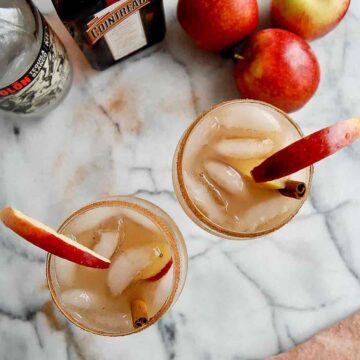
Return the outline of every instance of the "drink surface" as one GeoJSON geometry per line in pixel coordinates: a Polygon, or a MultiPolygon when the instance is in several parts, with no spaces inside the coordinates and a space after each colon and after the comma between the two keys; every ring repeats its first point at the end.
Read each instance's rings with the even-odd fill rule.
{"type": "MultiPolygon", "coordinates": [[[[256,184],[249,175],[250,170],[259,164],[267,157],[296,140],[301,136],[298,129],[285,115],[273,108],[260,103],[235,101],[222,104],[204,115],[192,130],[184,147],[181,168],[186,191],[191,201],[202,215],[212,223],[225,230],[252,236],[271,231],[279,227],[289,220],[302,206],[303,201],[286,197],[282,195],[275,189],[256,184]]],[[[288,179],[310,183],[310,169],[305,169],[292,175],[288,179]]]]}
{"type": "Polygon", "coordinates": [[[56,278],[55,282],[60,301],[66,312],[87,328],[106,333],[127,333],[134,330],[133,322],[131,314],[131,302],[137,299],[143,300],[147,305],[149,318],[156,316],[168,298],[173,287],[173,267],[160,279],[151,281],[147,279],[163,267],[164,263],[171,259],[169,243],[157,225],[144,215],[132,209],[117,207],[96,207],[80,215],[66,225],[63,233],[74,238],[84,245],[111,259],[112,263],[109,269],[105,270],[92,269],[77,265],[60,258],[55,258],[55,270],[56,278]]]}
{"type": "Polygon", "coordinates": [[[72,69],[64,47],[55,34],[30,1],[18,0],[11,1],[5,0],[0,3],[0,68],[2,73],[0,81],[0,109],[18,114],[37,115],[50,110],[65,96],[70,86],[72,78],[72,69]]]}
{"type": "Polygon", "coordinates": [[[116,62],[128,57],[142,49],[147,48],[161,41],[165,35],[165,18],[162,0],[91,0],[87,1],[81,0],[53,0],[54,5],[60,18],[83,52],[93,67],[98,70],[103,70],[110,66],[116,62]]]}

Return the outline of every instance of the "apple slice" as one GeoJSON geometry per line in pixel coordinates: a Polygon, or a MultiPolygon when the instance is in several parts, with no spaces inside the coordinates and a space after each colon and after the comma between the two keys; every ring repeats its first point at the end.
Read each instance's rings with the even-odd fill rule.
{"type": "Polygon", "coordinates": [[[28,241],[44,250],[57,256],[81,265],[94,268],[105,269],[110,266],[110,261],[104,257],[100,255],[71,239],[57,232],[36,220],[26,216],[19,211],[12,208],[5,208],[0,210],[0,218],[4,225],[28,241]]]}
{"type": "MultiPolygon", "coordinates": [[[[232,167],[236,170],[244,177],[252,180],[251,171],[255,166],[259,164],[261,160],[257,159],[253,159],[245,160],[232,158],[232,159],[229,158],[226,162],[232,167]]],[[[284,189],[285,185],[285,182],[281,180],[275,180],[275,181],[260,183],[259,186],[265,189],[273,190],[277,190],[284,189]]]]}
{"type": "Polygon", "coordinates": [[[168,272],[172,265],[173,261],[172,259],[169,245],[164,243],[159,243],[161,244],[156,244],[153,248],[153,253],[151,263],[145,268],[140,272],[139,279],[143,280],[152,281],[156,281],[160,279],[168,272]]]}
{"type": "Polygon", "coordinates": [[[143,280],[150,281],[155,281],[159,280],[164,276],[165,276],[170,269],[173,263],[173,259],[171,257],[170,259],[162,269],[156,274],[152,276],[145,279],[143,280]]]}
{"type": "Polygon", "coordinates": [[[269,157],[251,171],[254,181],[259,183],[271,181],[289,175],[309,166],[331,155],[339,150],[355,141],[360,135],[360,117],[341,121],[301,139],[293,143],[269,157]]]}

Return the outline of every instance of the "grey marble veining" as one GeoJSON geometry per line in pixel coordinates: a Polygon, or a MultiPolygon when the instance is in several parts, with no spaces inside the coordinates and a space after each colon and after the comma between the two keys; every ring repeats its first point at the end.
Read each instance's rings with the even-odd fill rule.
{"type": "MultiPolygon", "coordinates": [[[[111,194],[133,194],[155,202],[174,218],[186,238],[190,261],[187,282],[181,297],[169,313],[153,327],[139,334],[124,338],[104,338],[87,333],[71,325],[51,306],[50,297],[45,285],[45,254],[0,227],[0,360],[52,359],[65,360],[101,359],[212,360],[255,360],[284,351],[308,338],[321,329],[360,309],[360,224],[359,220],[360,198],[359,142],[316,166],[311,198],[292,222],[277,232],[259,240],[238,242],[222,240],[207,234],[191,222],[184,214],[174,195],[171,180],[171,161],[180,135],[197,114],[219,101],[238,97],[233,78],[233,65],[231,61],[196,49],[188,40],[177,23],[175,14],[176,0],[166,0],[168,34],[164,42],[147,52],[100,73],[93,71],[59,24],[47,0],[37,0],[38,4],[58,31],[68,48],[75,66],[75,80],[69,95],[58,108],[41,121],[0,120],[0,206],[10,204],[55,227],[73,210],[90,201],[111,194]]],[[[322,74],[321,83],[316,95],[307,106],[292,115],[307,133],[343,118],[360,113],[360,103],[358,58],[360,53],[360,3],[353,1],[344,21],[333,32],[311,44],[319,58],[322,74]]],[[[264,15],[268,7],[268,1],[262,0],[260,4],[264,15]]]]}

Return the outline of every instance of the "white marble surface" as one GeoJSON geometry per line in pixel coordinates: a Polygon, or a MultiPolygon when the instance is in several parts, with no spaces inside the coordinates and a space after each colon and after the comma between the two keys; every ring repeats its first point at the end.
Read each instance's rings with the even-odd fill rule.
{"type": "MultiPolygon", "coordinates": [[[[190,263],[186,286],[179,300],[170,312],[157,324],[143,333],[125,338],[103,338],[86,333],[69,324],[54,309],[55,319],[51,314],[45,280],[44,253],[1,228],[0,233],[0,360],[51,359],[125,359],[187,360],[192,359],[259,359],[283,351],[308,338],[319,330],[360,308],[360,170],[360,142],[316,166],[314,184],[310,199],[293,222],[281,230],[260,240],[239,242],[223,240],[210,236],[188,220],[174,197],[171,180],[171,160],[180,134],[198,113],[221,100],[238,97],[232,75],[233,62],[197,50],[187,39],[177,23],[175,15],[176,0],[166,0],[168,31],[165,41],[151,52],[121,63],[102,73],[91,70],[71,40],[60,31],[75,63],[75,80],[69,96],[55,111],[42,121],[0,120],[0,206],[12,205],[55,227],[73,210],[90,201],[109,194],[133,194],[151,200],[166,210],[178,223],[187,241],[190,263]]],[[[360,37],[360,3],[353,1],[348,15],[336,30],[322,39],[312,43],[321,63],[322,77],[320,88],[311,102],[302,110],[293,115],[307,133],[340,119],[360,113],[359,71],[360,37]]],[[[53,11],[48,0],[38,0],[41,9],[49,14],[53,11]]],[[[268,1],[261,0],[261,5],[266,12],[268,1]]]]}

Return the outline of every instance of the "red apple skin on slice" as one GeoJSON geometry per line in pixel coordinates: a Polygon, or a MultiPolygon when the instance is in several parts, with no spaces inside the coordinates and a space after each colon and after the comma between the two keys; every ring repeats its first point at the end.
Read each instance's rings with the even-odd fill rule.
{"type": "Polygon", "coordinates": [[[158,273],[151,277],[145,279],[143,279],[147,281],[151,281],[153,282],[159,280],[164,276],[165,276],[170,269],[173,263],[173,259],[171,257],[170,259],[167,263],[158,273]]]}
{"type": "Polygon", "coordinates": [[[251,174],[255,182],[265,182],[270,181],[292,174],[313,164],[329,156],[355,141],[360,135],[360,117],[342,121],[316,132],[293,143],[269,157],[251,171],[251,174]]]}
{"type": "Polygon", "coordinates": [[[17,234],[33,244],[52,254],[78,264],[81,265],[94,268],[105,269],[110,266],[110,261],[82,245],[63,235],[57,232],[43,224],[23,214],[19,211],[12,208],[5,208],[0,211],[0,218],[5,225],[17,234]]]}

